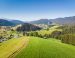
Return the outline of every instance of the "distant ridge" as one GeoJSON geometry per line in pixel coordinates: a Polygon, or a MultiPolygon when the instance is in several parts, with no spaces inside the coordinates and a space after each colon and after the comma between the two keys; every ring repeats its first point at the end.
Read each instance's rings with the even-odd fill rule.
{"type": "Polygon", "coordinates": [[[36,24],[48,24],[49,21],[50,24],[54,23],[63,25],[66,24],[72,25],[70,24],[75,24],[75,16],[72,16],[70,17],[59,18],[51,19],[42,19],[34,21],[32,21],[29,23],[36,24]]]}
{"type": "Polygon", "coordinates": [[[0,19],[0,26],[16,26],[17,25],[25,23],[19,20],[11,20],[7,19],[9,20],[5,19],[0,19]]]}
{"type": "Polygon", "coordinates": [[[63,25],[63,24],[67,24],[72,25],[70,24],[75,24],[75,16],[70,16],[72,17],[66,17],[62,18],[50,19],[51,22],[63,25]]]}
{"type": "Polygon", "coordinates": [[[16,24],[13,24],[13,23],[9,21],[4,19],[0,19],[0,26],[14,26],[16,24]]]}
{"type": "MultiPolygon", "coordinates": [[[[65,24],[70,25],[74,25],[75,23],[75,16],[71,16],[69,17],[60,18],[50,19],[43,19],[32,21],[31,21],[27,23],[34,24],[47,24],[45,25],[54,23],[57,24],[64,25],[65,24]]],[[[25,22],[18,20],[11,20],[7,19],[9,20],[5,19],[0,19],[0,26],[13,26],[26,23],[27,22],[25,22]]]]}
{"type": "Polygon", "coordinates": [[[48,24],[48,23],[52,24],[52,22],[47,19],[42,19],[38,20],[29,22],[32,24],[48,24]]]}
{"type": "Polygon", "coordinates": [[[13,20],[9,21],[16,25],[23,24],[25,22],[18,20],[13,20]]]}

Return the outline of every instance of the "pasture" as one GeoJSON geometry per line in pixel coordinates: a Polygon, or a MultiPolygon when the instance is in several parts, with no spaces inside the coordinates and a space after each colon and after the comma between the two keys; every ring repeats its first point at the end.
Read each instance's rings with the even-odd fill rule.
{"type": "Polygon", "coordinates": [[[59,27],[60,26],[54,26],[50,28],[48,29],[50,30],[44,30],[36,31],[40,34],[43,35],[47,34],[51,34],[53,31],[63,31],[60,29],[55,29],[59,27]]]}
{"type": "Polygon", "coordinates": [[[11,56],[16,52],[19,50],[22,50],[20,49],[27,45],[28,41],[28,37],[22,37],[17,39],[15,38],[11,39],[7,41],[5,41],[1,43],[0,44],[0,58],[7,58],[11,56]]]}
{"type": "Polygon", "coordinates": [[[62,43],[58,40],[52,38],[46,39],[44,39],[36,37],[30,37],[30,40],[28,46],[22,50],[21,51],[21,52],[17,54],[15,58],[75,58],[75,46],[70,45],[62,43]]]}
{"type": "MultiPolygon", "coordinates": [[[[50,27],[49,30],[45,29],[40,30],[36,31],[39,35],[40,35],[44,36],[46,34],[51,35],[52,32],[57,31],[62,31],[62,29],[56,29],[61,26],[52,26],[54,27],[50,27]]],[[[30,33],[34,33],[35,31],[30,31],[32,32],[28,32],[30,33]]]]}

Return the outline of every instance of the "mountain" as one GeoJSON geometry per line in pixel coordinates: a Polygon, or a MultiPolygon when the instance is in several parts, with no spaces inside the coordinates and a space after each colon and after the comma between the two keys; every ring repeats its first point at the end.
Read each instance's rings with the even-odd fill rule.
{"type": "Polygon", "coordinates": [[[9,21],[16,25],[23,24],[25,22],[18,20],[13,20],[9,21]]]}
{"type": "MultiPolygon", "coordinates": [[[[54,23],[62,25],[65,24],[71,25],[72,23],[74,26],[75,22],[75,16],[71,16],[69,17],[60,18],[50,19],[42,19],[34,21],[31,21],[28,23],[33,24],[38,24],[36,25],[41,24],[45,24],[45,25],[54,23]]],[[[4,19],[0,19],[0,26],[13,26],[21,24],[25,23],[23,22],[18,20],[14,20],[4,19]]]]}
{"type": "Polygon", "coordinates": [[[52,24],[53,23],[62,25],[67,24],[67,25],[70,24],[68,25],[75,24],[75,16],[73,16],[69,17],[60,18],[50,19],[42,19],[34,21],[29,22],[32,24],[49,24],[47,23],[52,24]]]}
{"type": "Polygon", "coordinates": [[[70,24],[68,25],[75,24],[75,16],[71,16],[73,17],[66,17],[62,18],[50,19],[51,22],[63,25],[64,24],[68,24],[66,25],[70,24]]]}
{"type": "Polygon", "coordinates": [[[0,19],[0,26],[14,26],[14,24],[13,23],[9,21],[4,19],[0,19]]]}
{"type": "Polygon", "coordinates": [[[17,28],[17,31],[31,31],[40,30],[41,28],[35,25],[29,23],[25,23],[23,24],[17,28]]]}
{"type": "Polygon", "coordinates": [[[29,22],[32,24],[49,24],[47,23],[52,24],[52,22],[47,19],[42,19],[38,20],[29,22]]]}

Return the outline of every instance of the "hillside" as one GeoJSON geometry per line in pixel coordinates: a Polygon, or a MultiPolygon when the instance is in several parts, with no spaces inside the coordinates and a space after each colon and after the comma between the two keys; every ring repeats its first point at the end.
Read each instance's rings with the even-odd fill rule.
{"type": "MultiPolygon", "coordinates": [[[[60,40],[55,39],[57,38],[51,38],[51,35],[50,37],[46,37],[45,39],[45,36],[41,37],[38,36],[37,38],[37,35],[39,34],[40,35],[47,34],[45,35],[50,34],[54,31],[58,30],[59,31],[63,31],[61,29],[57,29],[61,26],[52,26],[54,27],[50,27],[49,30],[43,30],[37,31],[39,33],[37,34],[38,33],[34,33],[34,35],[30,36],[32,35],[26,36],[25,34],[24,36],[22,32],[20,33],[19,31],[18,35],[22,36],[18,38],[17,36],[17,38],[13,38],[8,40],[1,43],[0,44],[0,51],[1,55],[0,53],[0,58],[75,58],[75,46],[68,44],[62,43],[62,41],[60,40]],[[13,45],[13,49],[12,47],[13,45]]],[[[20,29],[20,31],[28,31],[29,32],[30,30],[34,30],[29,27],[33,27],[36,26],[28,23],[24,23],[21,27],[23,29],[20,29]]],[[[32,32],[36,32],[36,31],[32,31],[32,32]]],[[[13,33],[12,31],[11,33],[13,33]]],[[[16,34],[15,35],[16,37],[16,34]]]]}
{"type": "Polygon", "coordinates": [[[52,22],[47,19],[39,19],[41,20],[32,21],[29,23],[34,24],[52,24],[52,22]]]}
{"type": "Polygon", "coordinates": [[[73,24],[75,24],[75,16],[72,16],[70,17],[59,18],[51,19],[42,19],[34,21],[32,21],[29,23],[36,24],[50,24],[54,23],[63,25],[64,24],[68,24],[66,25],[70,24],[68,25],[73,24]]]}
{"type": "Polygon", "coordinates": [[[62,43],[59,41],[55,39],[49,38],[51,39],[44,39],[36,37],[30,37],[30,41],[28,46],[19,53],[17,54],[15,58],[75,58],[75,46],[69,45],[62,43]]]}
{"type": "Polygon", "coordinates": [[[19,28],[18,26],[17,31],[31,31],[40,30],[41,28],[32,24],[29,23],[26,23],[22,24],[19,28]]]}
{"type": "Polygon", "coordinates": [[[72,25],[70,24],[74,25],[75,23],[75,16],[71,16],[73,17],[66,17],[62,18],[50,19],[51,22],[63,25],[63,24],[72,25]]]}
{"type": "Polygon", "coordinates": [[[0,19],[0,26],[14,26],[14,24],[13,23],[9,21],[4,19],[0,19]]]}
{"type": "MultiPolygon", "coordinates": [[[[43,19],[32,21],[28,22],[31,24],[38,24],[36,25],[41,24],[45,24],[46,25],[55,23],[56,24],[61,24],[61,25],[65,24],[69,25],[67,24],[72,25],[70,24],[74,25],[75,23],[75,16],[71,16],[71,17],[57,18],[53,19],[43,19]]],[[[17,25],[25,23],[24,22],[17,20],[12,20],[0,19],[0,26],[10,26],[17,25]]]]}
{"type": "Polygon", "coordinates": [[[16,25],[23,24],[25,22],[18,20],[13,20],[9,21],[16,25]]]}
{"type": "Polygon", "coordinates": [[[15,38],[11,39],[7,41],[0,43],[0,58],[8,58],[12,57],[12,55],[16,52],[20,51],[24,46],[26,46],[29,40],[28,41],[28,37],[22,37],[17,39],[15,38]]]}

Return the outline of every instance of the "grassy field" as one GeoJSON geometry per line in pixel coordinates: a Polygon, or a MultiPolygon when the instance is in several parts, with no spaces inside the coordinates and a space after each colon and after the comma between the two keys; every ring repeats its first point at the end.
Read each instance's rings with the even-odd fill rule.
{"type": "Polygon", "coordinates": [[[28,41],[27,37],[20,37],[22,38],[15,39],[11,39],[7,41],[5,41],[2,43],[0,43],[0,58],[6,58],[11,57],[9,56],[13,54],[22,48],[23,46],[27,45],[28,41]]]}
{"type": "Polygon", "coordinates": [[[52,38],[48,39],[44,39],[36,37],[30,37],[29,45],[19,53],[17,54],[15,58],[75,58],[75,46],[69,45],[62,43],[59,41],[55,39],[50,39],[52,38]]]}
{"type": "Polygon", "coordinates": [[[44,35],[47,34],[50,34],[54,31],[63,31],[60,29],[55,29],[59,27],[60,26],[54,26],[50,28],[48,29],[50,30],[42,30],[38,31],[37,30],[38,34],[44,35]]]}
{"type": "MultiPolygon", "coordinates": [[[[22,36],[24,37],[18,38],[17,39],[15,38],[11,39],[7,41],[5,41],[1,43],[0,44],[0,58],[75,58],[75,46],[70,45],[62,43],[61,42],[60,40],[52,39],[54,38],[45,39],[37,37],[28,37],[24,36],[26,37],[22,36]]],[[[56,29],[60,26],[55,26],[53,27],[52,27],[48,30],[43,30],[37,31],[38,33],[44,35],[44,34],[48,34],[52,33],[52,32],[57,30],[58,31],[63,31],[60,29],[56,29]]],[[[17,32],[12,32],[15,33],[17,32]]]]}

